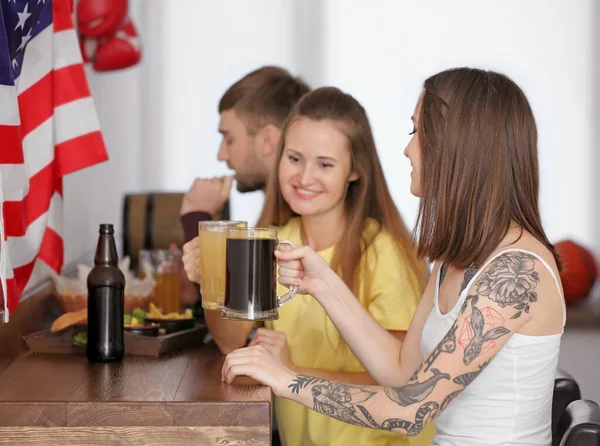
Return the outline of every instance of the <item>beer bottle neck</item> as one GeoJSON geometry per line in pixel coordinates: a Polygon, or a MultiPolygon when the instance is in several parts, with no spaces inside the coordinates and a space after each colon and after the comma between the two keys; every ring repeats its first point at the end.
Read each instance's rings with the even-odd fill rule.
{"type": "Polygon", "coordinates": [[[112,234],[100,234],[94,259],[94,263],[97,265],[103,265],[118,266],[118,259],[115,242],[114,238],[112,234]]]}

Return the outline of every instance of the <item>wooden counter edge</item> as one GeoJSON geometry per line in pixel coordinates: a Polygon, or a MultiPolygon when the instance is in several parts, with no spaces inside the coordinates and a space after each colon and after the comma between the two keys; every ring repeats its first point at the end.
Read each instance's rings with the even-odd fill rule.
{"type": "Polygon", "coordinates": [[[146,446],[178,446],[183,444],[193,446],[221,446],[225,444],[251,444],[255,446],[267,446],[271,444],[271,432],[266,426],[254,427],[161,427],[52,427],[48,428],[32,427],[0,427],[0,444],[7,444],[23,446],[33,445],[48,446],[62,446],[66,444],[89,445],[119,445],[142,444],[146,446]]]}
{"type": "Polygon", "coordinates": [[[0,427],[127,427],[188,426],[203,427],[257,427],[264,426],[270,429],[271,421],[271,408],[269,402],[100,402],[0,402],[0,427]]]}

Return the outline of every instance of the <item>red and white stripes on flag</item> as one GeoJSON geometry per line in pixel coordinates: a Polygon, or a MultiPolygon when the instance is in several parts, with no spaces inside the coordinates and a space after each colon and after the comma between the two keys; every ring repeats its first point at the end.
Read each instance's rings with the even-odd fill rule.
{"type": "MultiPolygon", "coordinates": [[[[74,28],[70,0],[15,0],[16,8],[29,8],[18,14],[18,21],[36,5],[47,4],[46,16],[50,13],[49,26],[42,27],[43,11],[39,16],[37,31],[30,32],[23,51],[10,61],[18,76],[14,76],[14,86],[0,85],[0,201],[2,208],[0,215],[0,269],[4,299],[5,319],[16,307],[37,263],[42,262],[60,274],[63,263],[62,205],[62,176],[108,159],[93,100],[88,86],[76,33],[74,28]]],[[[35,25],[25,19],[24,34],[26,38],[27,25],[35,30],[35,25]]],[[[3,5],[5,25],[7,21],[7,9],[3,5]]],[[[7,26],[6,33],[12,32],[7,26]]]]}

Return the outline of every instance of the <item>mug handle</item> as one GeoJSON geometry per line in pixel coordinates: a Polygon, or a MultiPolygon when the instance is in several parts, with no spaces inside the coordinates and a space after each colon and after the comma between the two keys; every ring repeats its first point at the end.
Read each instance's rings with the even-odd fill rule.
{"type": "MultiPolygon", "coordinates": [[[[286,303],[290,300],[296,295],[298,287],[296,285],[292,285],[289,289],[288,293],[281,297],[277,296],[278,306],[280,307],[286,303]]],[[[290,248],[295,248],[295,244],[290,240],[286,240],[280,241],[278,239],[277,248],[278,249],[280,245],[286,245],[292,247],[290,248]]]]}

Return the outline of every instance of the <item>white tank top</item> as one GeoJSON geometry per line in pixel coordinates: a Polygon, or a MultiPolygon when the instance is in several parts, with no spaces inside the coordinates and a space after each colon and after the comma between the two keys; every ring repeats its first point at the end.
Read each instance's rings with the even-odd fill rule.
{"type": "MultiPolygon", "coordinates": [[[[544,336],[532,336],[515,333],[491,362],[469,386],[451,402],[447,409],[439,415],[435,422],[437,433],[432,444],[436,446],[537,445],[551,445],[551,410],[554,384],[562,332],[557,334],[544,336]]],[[[549,265],[536,254],[520,249],[510,249],[500,252],[489,259],[471,280],[461,294],[455,306],[446,314],[441,313],[438,302],[440,268],[437,274],[433,308],[426,321],[421,340],[421,351],[425,359],[437,345],[456,320],[470,287],[489,263],[501,254],[512,251],[524,252],[536,257],[549,270],[560,292],[558,280],[549,265]]],[[[563,331],[566,318],[566,312],[561,294],[563,309],[563,331]]]]}

